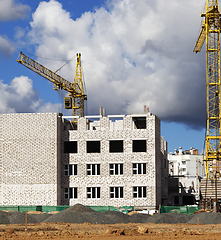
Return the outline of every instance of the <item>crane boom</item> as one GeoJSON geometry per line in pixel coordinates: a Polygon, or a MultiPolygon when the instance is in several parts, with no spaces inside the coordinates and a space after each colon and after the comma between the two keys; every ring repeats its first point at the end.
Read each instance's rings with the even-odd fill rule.
{"type": "Polygon", "coordinates": [[[200,31],[200,33],[197,41],[193,51],[197,53],[198,52],[200,52],[203,45],[205,41],[206,37],[205,22],[204,20],[202,23],[201,33],[200,31]]]}
{"type": "Polygon", "coordinates": [[[194,50],[196,53],[200,51],[205,40],[206,40],[206,61],[207,103],[207,132],[205,141],[206,145],[205,164],[206,162],[206,179],[210,178],[214,179],[220,178],[221,174],[221,133],[221,95],[220,68],[220,32],[221,28],[219,7],[218,0],[207,0],[207,5],[204,13],[200,16],[205,18],[202,24],[202,28],[194,50]]]}
{"type": "Polygon", "coordinates": [[[85,95],[84,86],[82,77],[81,66],[81,58],[80,60],[81,55],[79,52],[77,55],[77,62],[75,75],[73,84],[49,69],[40,64],[34,60],[30,58],[21,52],[17,60],[17,62],[21,64],[35,72],[48,80],[54,84],[54,85],[53,89],[57,91],[60,89],[62,89],[69,92],[69,97],[67,97],[63,100],[65,100],[65,108],[70,109],[72,109],[72,115],[75,116],[79,116],[83,117],[84,115],[84,100],[87,100],[87,95],[85,95]]]}
{"type": "Polygon", "coordinates": [[[43,77],[47,79],[55,85],[54,88],[56,85],[57,90],[60,88],[70,92],[76,92],[75,87],[73,83],[71,83],[60,76],[47,68],[40,64],[34,60],[30,58],[21,52],[17,60],[17,62],[23,65],[28,68],[37,73],[43,77]]]}

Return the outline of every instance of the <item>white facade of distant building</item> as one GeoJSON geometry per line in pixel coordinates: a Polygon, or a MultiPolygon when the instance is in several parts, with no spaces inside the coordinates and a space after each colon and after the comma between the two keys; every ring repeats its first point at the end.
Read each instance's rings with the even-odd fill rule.
{"type": "Polygon", "coordinates": [[[168,154],[169,166],[169,174],[172,176],[184,175],[186,177],[195,177],[197,176],[204,177],[205,173],[205,168],[203,160],[203,155],[201,155],[194,153],[193,149],[189,149],[191,150],[187,152],[183,152],[181,147],[178,152],[175,149],[175,153],[170,153],[168,154]]]}
{"type": "Polygon", "coordinates": [[[184,152],[180,146],[179,150],[175,150],[174,154],[173,152],[168,154],[169,168],[169,173],[171,177],[174,177],[179,179],[180,187],[180,192],[191,193],[195,195],[197,201],[200,197],[200,179],[204,177],[205,177],[205,167],[203,159],[203,155],[198,154],[198,150],[192,148],[191,149],[184,152]]]}

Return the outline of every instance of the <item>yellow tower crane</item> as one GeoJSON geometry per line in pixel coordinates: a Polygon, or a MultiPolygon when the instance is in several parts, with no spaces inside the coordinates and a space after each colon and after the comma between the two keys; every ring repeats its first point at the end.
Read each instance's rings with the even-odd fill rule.
{"type": "Polygon", "coordinates": [[[17,62],[21,64],[42,76],[43,77],[47,79],[54,84],[54,85],[53,89],[57,91],[61,89],[65,90],[69,92],[69,97],[65,97],[64,100],[64,107],[67,109],[72,109],[72,116],[78,116],[83,117],[84,115],[84,101],[87,100],[87,96],[85,93],[81,67],[81,54],[77,52],[77,59],[75,75],[73,83],[70,82],[63,78],[57,74],[56,73],[57,71],[54,72],[45,67],[27,56],[21,52],[17,60],[17,62]]]}
{"type": "Polygon", "coordinates": [[[221,160],[221,96],[220,69],[220,33],[221,27],[219,7],[218,0],[208,0],[205,8],[205,12],[200,15],[203,17],[201,31],[195,46],[194,51],[195,53],[200,52],[203,45],[206,39],[206,75],[207,97],[207,132],[205,142],[206,147],[205,152],[206,178],[216,179],[220,178],[221,160]]]}

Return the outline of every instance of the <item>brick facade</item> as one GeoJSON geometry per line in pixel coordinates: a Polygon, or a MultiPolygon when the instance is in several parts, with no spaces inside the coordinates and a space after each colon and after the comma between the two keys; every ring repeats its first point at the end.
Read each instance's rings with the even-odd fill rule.
{"type": "Polygon", "coordinates": [[[149,114],[131,115],[124,116],[121,120],[112,121],[111,116],[101,118],[92,122],[87,117],[78,119],[78,130],[64,130],[63,135],[63,142],[68,141],[78,141],[78,149],[77,153],[63,154],[62,163],[63,170],[65,165],[72,164],[76,164],[78,168],[77,176],[67,176],[62,178],[62,190],[69,187],[78,189],[78,195],[76,199],[65,199],[63,194],[62,200],[62,204],[68,204],[72,205],[80,202],[85,205],[128,206],[140,206],[155,207],[161,204],[161,177],[165,180],[165,176],[162,177],[162,162],[166,156],[165,151],[167,150],[165,146],[161,147],[161,140],[163,145],[165,142],[160,136],[160,121],[155,115],[149,114]],[[109,148],[109,142],[112,140],[123,140],[123,152],[114,153],[110,153],[109,148]],[[87,141],[100,140],[100,153],[87,153],[87,141]],[[86,167],[88,163],[100,164],[100,175],[88,176],[86,167]],[[146,140],[146,152],[133,152],[133,140],[146,140]],[[133,163],[146,163],[146,174],[133,174],[133,163]],[[110,164],[123,164],[123,175],[110,175],[110,164]],[[100,198],[87,198],[87,187],[100,187],[100,198]],[[123,187],[123,198],[110,198],[110,187],[123,187]],[[145,187],[148,194],[144,197],[133,198],[133,187],[145,187]],[[136,129],[133,119],[134,118],[145,118],[146,124],[146,129],[136,129]]]}
{"type": "Polygon", "coordinates": [[[154,114],[134,114],[125,116],[91,117],[78,118],[76,130],[73,130],[75,123],[69,122],[65,117],[61,117],[54,113],[36,113],[32,114],[0,114],[0,205],[72,205],[79,203],[86,205],[127,206],[143,206],[154,208],[161,204],[162,189],[161,185],[166,171],[162,171],[166,148],[165,142],[160,135],[160,121],[154,114]],[[122,152],[110,152],[110,141],[120,141],[123,147],[122,152]],[[99,143],[99,152],[88,153],[87,145],[89,141],[95,142],[99,143]],[[64,153],[66,144],[76,142],[76,153],[64,153]],[[144,150],[133,150],[134,140],[139,140],[142,144],[145,142],[144,150]],[[112,163],[121,168],[121,174],[111,175],[110,169],[112,163]],[[100,165],[95,175],[87,175],[88,171],[92,171],[92,164],[100,165]],[[134,121],[139,121],[140,117],[145,127],[137,127],[134,121]],[[77,175],[73,172],[68,172],[71,165],[76,165],[77,175]],[[98,198],[89,198],[94,193],[98,198]],[[138,173],[133,175],[133,170],[138,173]],[[138,171],[138,167],[143,169],[138,171]],[[87,171],[87,167],[91,169],[87,171]]]}
{"type": "Polygon", "coordinates": [[[1,156],[0,163],[0,185],[1,189],[0,196],[0,205],[60,205],[60,184],[58,181],[58,171],[60,163],[59,159],[60,157],[60,147],[58,147],[58,131],[59,121],[57,114],[45,113],[43,114],[38,113],[34,114],[4,114],[0,115],[0,151],[1,156]]]}

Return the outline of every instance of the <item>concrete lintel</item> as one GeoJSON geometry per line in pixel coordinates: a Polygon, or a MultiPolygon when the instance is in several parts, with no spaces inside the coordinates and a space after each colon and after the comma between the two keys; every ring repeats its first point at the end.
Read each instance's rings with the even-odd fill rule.
{"type": "Polygon", "coordinates": [[[71,119],[75,118],[79,118],[79,116],[62,116],[63,119],[69,118],[67,119],[71,118],[71,119]]]}
{"type": "Polygon", "coordinates": [[[126,116],[124,115],[107,115],[107,117],[112,118],[122,118],[126,116]]]}
{"type": "Polygon", "coordinates": [[[101,115],[95,115],[91,116],[85,116],[85,118],[101,118],[103,116],[101,115]]]}

